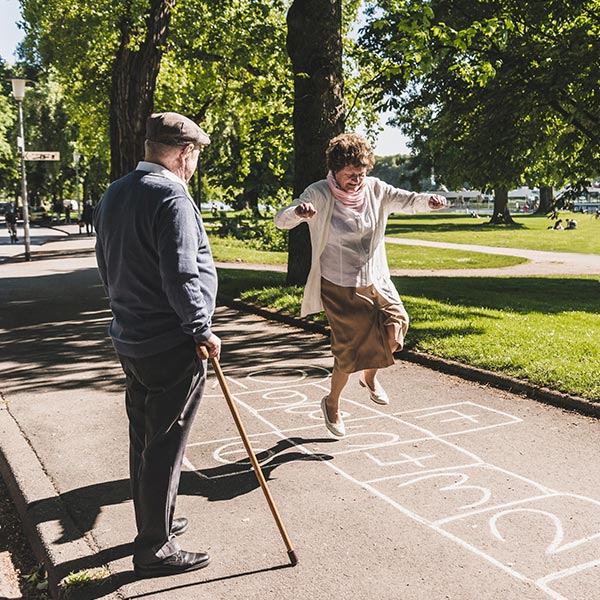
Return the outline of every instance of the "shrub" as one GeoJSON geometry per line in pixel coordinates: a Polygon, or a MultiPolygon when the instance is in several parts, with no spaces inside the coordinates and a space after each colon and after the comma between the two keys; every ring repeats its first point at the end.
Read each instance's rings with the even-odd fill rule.
{"type": "Polygon", "coordinates": [[[249,210],[229,216],[225,213],[220,213],[219,225],[215,233],[220,237],[231,237],[248,242],[250,246],[258,250],[273,251],[287,251],[288,245],[288,239],[287,232],[277,229],[271,219],[265,219],[254,217],[249,210]]]}

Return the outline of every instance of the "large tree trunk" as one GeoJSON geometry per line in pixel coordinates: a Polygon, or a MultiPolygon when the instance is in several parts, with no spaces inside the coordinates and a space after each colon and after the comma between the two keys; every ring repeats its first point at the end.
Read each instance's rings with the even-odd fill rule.
{"type": "MultiPolygon", "coordinates": [[[[330,140],[344,130],[343,71],[342,67],[341,0],[295,0],[288,11],[287,20],[288,27],[287,48],[294,70],[294,108],[293,113],[295,164],[294,174],[294,196],[298,197],[308,185],[326,176],[325,151],[330,140]]],[[[310,268],[311,250],[308,227],[304,224],[290,231],[287,278],[286,282],[291,285],[305,285],[310,268]]]]}
{"type": "Polygon", "coordinates": [[[131,16],[124,17],[120,25],[121,31],[120,45],[113,65],[110,105],[111,182],[132,170],[144,154],[145,123],[154,106],[154,93],[164,46],[175,0],[152,0],[146,20],[146,34],[144,40],[137,49],[131,40],[132,28],[131,16]]]}
{"type": "Polygon", "coordinates": [[[553,194],[553,186],[540,186],[540,198],[539,205],[534,214],[546,215],[552,210],[553,194]]]}
{"type": "Polygon", "coordinates": [[[515,224],[509,211],[508,202],[508,188],[499,188],[494,190],[494,212],[490,221],[491,224],[515,224]]]}

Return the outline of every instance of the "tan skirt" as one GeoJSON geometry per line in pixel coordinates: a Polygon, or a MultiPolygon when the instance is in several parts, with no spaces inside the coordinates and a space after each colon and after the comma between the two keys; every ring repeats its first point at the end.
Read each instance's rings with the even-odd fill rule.
{"type": "Polygon", "coordinates": [[[331,333],[331,350],[334,357],[334,367],[345,373],[352,373],[366,369],[380,369],[394,364],[394,359],[389,345],[387,327],[393,326],[395,339],[401,350],[409,323],[408,314],[401,303],[392,303],[378,292],[373,285],[366,287],[351,288],[338,286],[322,278],[321,283],[321,297],[324,309],[329,322],[331,333]]]}

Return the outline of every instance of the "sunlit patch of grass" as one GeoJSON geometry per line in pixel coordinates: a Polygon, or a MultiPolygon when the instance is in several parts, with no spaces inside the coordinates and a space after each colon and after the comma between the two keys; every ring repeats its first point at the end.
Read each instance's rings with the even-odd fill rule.
{"type": "Polygon", "coordinates": [[[528,262],[526,258],[508,255],[500,255],[475,252],[469,252],[461,250],[433,248],[424,246],[401,245],[389,243],[385,247],[389,266],[391,270],[398,269],[443,270],[460,269],[499,268],[511,266],[528,262]]]}
{"type": "Polygon", "coordinates": [[[101,567],[93,569],[86,569],[76,572],[72,572],[63,578],[59,585],[65,598],[69,598],[78,590],[84,587],[101,583],[111,575],[107,567],[101,567]]]}
{"type": "Polygon", "coordinates": [[[210,236],[210,242],[214,260],[218,262],[235,262],[273,265],[278,264],[286,264],[288,256],[286,252],[274,252],[255,249],[247,242],[233,238],[223,238],[216,236],[210,236]]]}

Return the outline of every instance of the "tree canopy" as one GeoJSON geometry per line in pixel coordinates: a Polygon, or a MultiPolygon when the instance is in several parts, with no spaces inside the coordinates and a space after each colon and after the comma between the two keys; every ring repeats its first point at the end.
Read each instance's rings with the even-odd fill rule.
{"type": "MultiPolygon", "coordinates": [[[[306,153],[309,143],[294,146],[294,131],[309,126],[294,119],[294,91],[310,68],[294,66],[288,55],[289,17],[297,7],[315,9],[322,19],[305,20],[296,39],[307,43],[334,7],[337,12],[335,28],[341,33],[343,74],[327,83],[339,92],[335,103],[322,102],[320,115],[309,117],[351,128],[362,123],[370,133],[376,131],[376,111],[393,110],[394,120],[409,135],[414,153],[410,185],[421,185],[425,174],[450,187],[470,186],[501,191],[520,184],[561,186],[600,172],[598,82],[600,78],[600,0],[452,0],[370,0],[361,18],[363,29],[358,37],[353,28],[360,0],[325,2],[302,0],[191,0],[183,4],[170,0],[100,0],[91,4],[80,0],[21,0],[25,37],[20,68],[37,79],[41,91],[59,85],[56,104],[46,107],[46,116],[56,115],[58,128],[69,136],[65,157],[75,148],[83,155],[82,168],[87,193],[95,199],[106,182],[108,166],[120,151],[129,157],[113,172],[114,176],[140,158],[143,118],[149,110],[178,110],[197,120],[210,133],[213,142],[201,157],[199,176],[192,186],[199,200],[215,197],[256,210],[266,202],[280,203],[292,188],[295,174],[298,188],[306,183],[297,162],[299,149],[306,153]],[[143,74],[149,56],[155,62],[143,74]],[[145,97],[142,104],[131,97],[145,97]]],[[[1,144],[14,123],[14,108],[9,101],[0,123],[0,177],[16,177],[14,150],[1,144]]],[[[68,187],[68,163],[57,166],[51,194],[59,194],[61,176],[68,187]]],[[[321,150],[311,153],[315,164],[322,162],[321,150]]],[[[47,144],[58,144],[49,128],[47,144]]]]}
{"type": "MultiPolygon", "coordinates": [[[[200,165],[205,185],[218,185],[243,203],[256,206],[258,199],[271,195],[284,183],[289,185],[291,177],[291,138],[292,85],[289,62],[285,48],[285,25],[286,3],[282,0],[231,0],[215,3],[205,0],[169,4],[168,36],[151,40],[149,46],[161,60],[154,91],[142,86],[137,96],[153,95],[147,109],[180,111],[198,120],[211,136],[212,142],[200,165]]],[[[156,4],[148,1],[87,3],[80,0],[22,0],[26,34],[23,58],[42,72],[54,67],[63,86],[66,107],[79,132],[79,148],[84,156],[102,156],[102,164],[107,164],[110,138],[124,142],[114,129],[125,129],[125,120],[134,121],[133,114],[147,114],[147,110],[123,111],[123,120],[109,118],[111,105],[120,104],[115,97],[115,79],[125,80],[118,92],[126,104],[134,94],[133,83],[139,75],[140,66],[133,57],[147,40],[149,23],[158,9],[156,4]],[[113,136],[109,136],[109,123],[113,123],[113,136]]],[[[129,132],[136,146],[126,154],[140,159],[143,150],[139,138],[140,122],[129,132]]]]}
{"type": "Polygon", "coordinates": [[[513,187],[526,180],[541,184],[550,181],[556,186],[598,171],[600,160],[597,141],[600,106],[598,102],[598,82],[600,78],[600,4],[597,0],[565,1],[460,0],[449,2],[445,0],[382,0],[369,3],[369,21],[362,33],[362,41],[371,52],[370,61],[382,65],[376,82],[381,104],[395,111],[395,119],[414,140],[414,148],[429,157],[438,181],[454,187],[467,184],[485,189],[513,187]]]}

